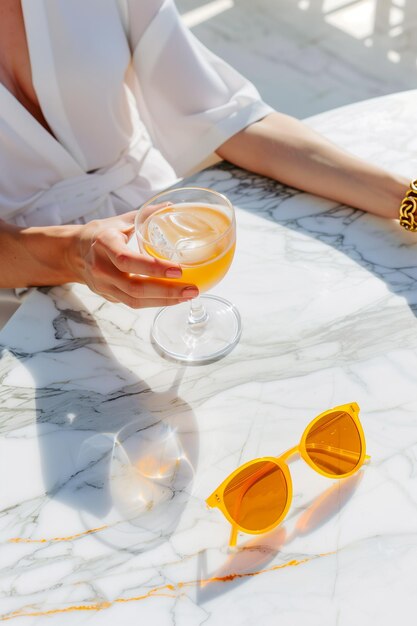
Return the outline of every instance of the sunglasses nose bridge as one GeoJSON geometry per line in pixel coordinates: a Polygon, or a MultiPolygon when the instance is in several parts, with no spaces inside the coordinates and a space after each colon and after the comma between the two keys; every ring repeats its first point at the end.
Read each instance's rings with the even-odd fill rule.
{"type": "Polygon", "coordinates": [[[291,457],[295,455],[300,453],[300,449],[298,445],[291,448],[278,457],[279,459],[280,460],[285,462],[291,459],[291,457]]]}

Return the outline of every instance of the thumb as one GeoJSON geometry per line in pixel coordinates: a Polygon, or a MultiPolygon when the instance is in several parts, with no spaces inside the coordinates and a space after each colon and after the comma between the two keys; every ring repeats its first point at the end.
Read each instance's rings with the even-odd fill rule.
{"type": "Polygon", "coordinates": [[[172,202],[163,202],[155,204],[148,205],[142,209],[141,208],[122,214],[120,217],[127,226],[121,230],[125,234],[131,234],[132,230],[134,226],[135,219],[139,210],[141,213],[141,223],[143,224],[145,220],[156,211],[162,208],[172,205],[172,202]]]}

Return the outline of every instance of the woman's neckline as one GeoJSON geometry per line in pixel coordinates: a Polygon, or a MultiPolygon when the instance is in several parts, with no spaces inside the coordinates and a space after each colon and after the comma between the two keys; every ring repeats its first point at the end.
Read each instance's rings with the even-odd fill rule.
{"type": "Polygon", "coordinates": [[[18,28],[17,38],[21,40],[21,46],[17,49],[18,53],[16,60],[17,63],[24,61],[25,66],[23,76],[26,76],[25,80],[29,87],[29,90],[35,95],[36,102],[22,86],[18,76],[15,76],[12,70],[6,67],[0,75],[0,85],[20,106],[24,108],[28,115],[48,133],[51,137],[56,138],[45,116],[41,106],[40,99],[34,84],[33,62],[31,57],[25,20],[23,2],[19,1],[19,16],[16,15],[16,19],[21,21],[18,28]]]}

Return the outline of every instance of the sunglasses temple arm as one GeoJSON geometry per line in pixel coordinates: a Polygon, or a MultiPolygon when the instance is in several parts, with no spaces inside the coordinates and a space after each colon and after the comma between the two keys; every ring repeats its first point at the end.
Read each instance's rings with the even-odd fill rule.
{"type": "Polygon", "coordinates": [[[236,546],[237,540],[238,530],[236,526],[234,525],[232,525],[230,537],[229,542],[229,547],[231,548],[236,546]]]}

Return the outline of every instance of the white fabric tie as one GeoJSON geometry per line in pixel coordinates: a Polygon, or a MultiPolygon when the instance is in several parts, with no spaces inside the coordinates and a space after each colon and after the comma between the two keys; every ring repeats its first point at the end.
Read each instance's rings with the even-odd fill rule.
{"type": "Polygon", "coordinates": [[[121,190],[121,198],[125,195],[122,189],[134,180],[138,175],[140,163],[134,159],[125,156],[123,159],[105,171],[85,174],[60,181],[39,195],[33,203],[32,207],[26,209],[23,215],[14,215],[15,224],[21,226],[37,226],[67,224],[78,220],[89,221],[99,209],[103,207],[102,218],[118,212],[105,205],[111,204],[110,194],[121,190]]]}

